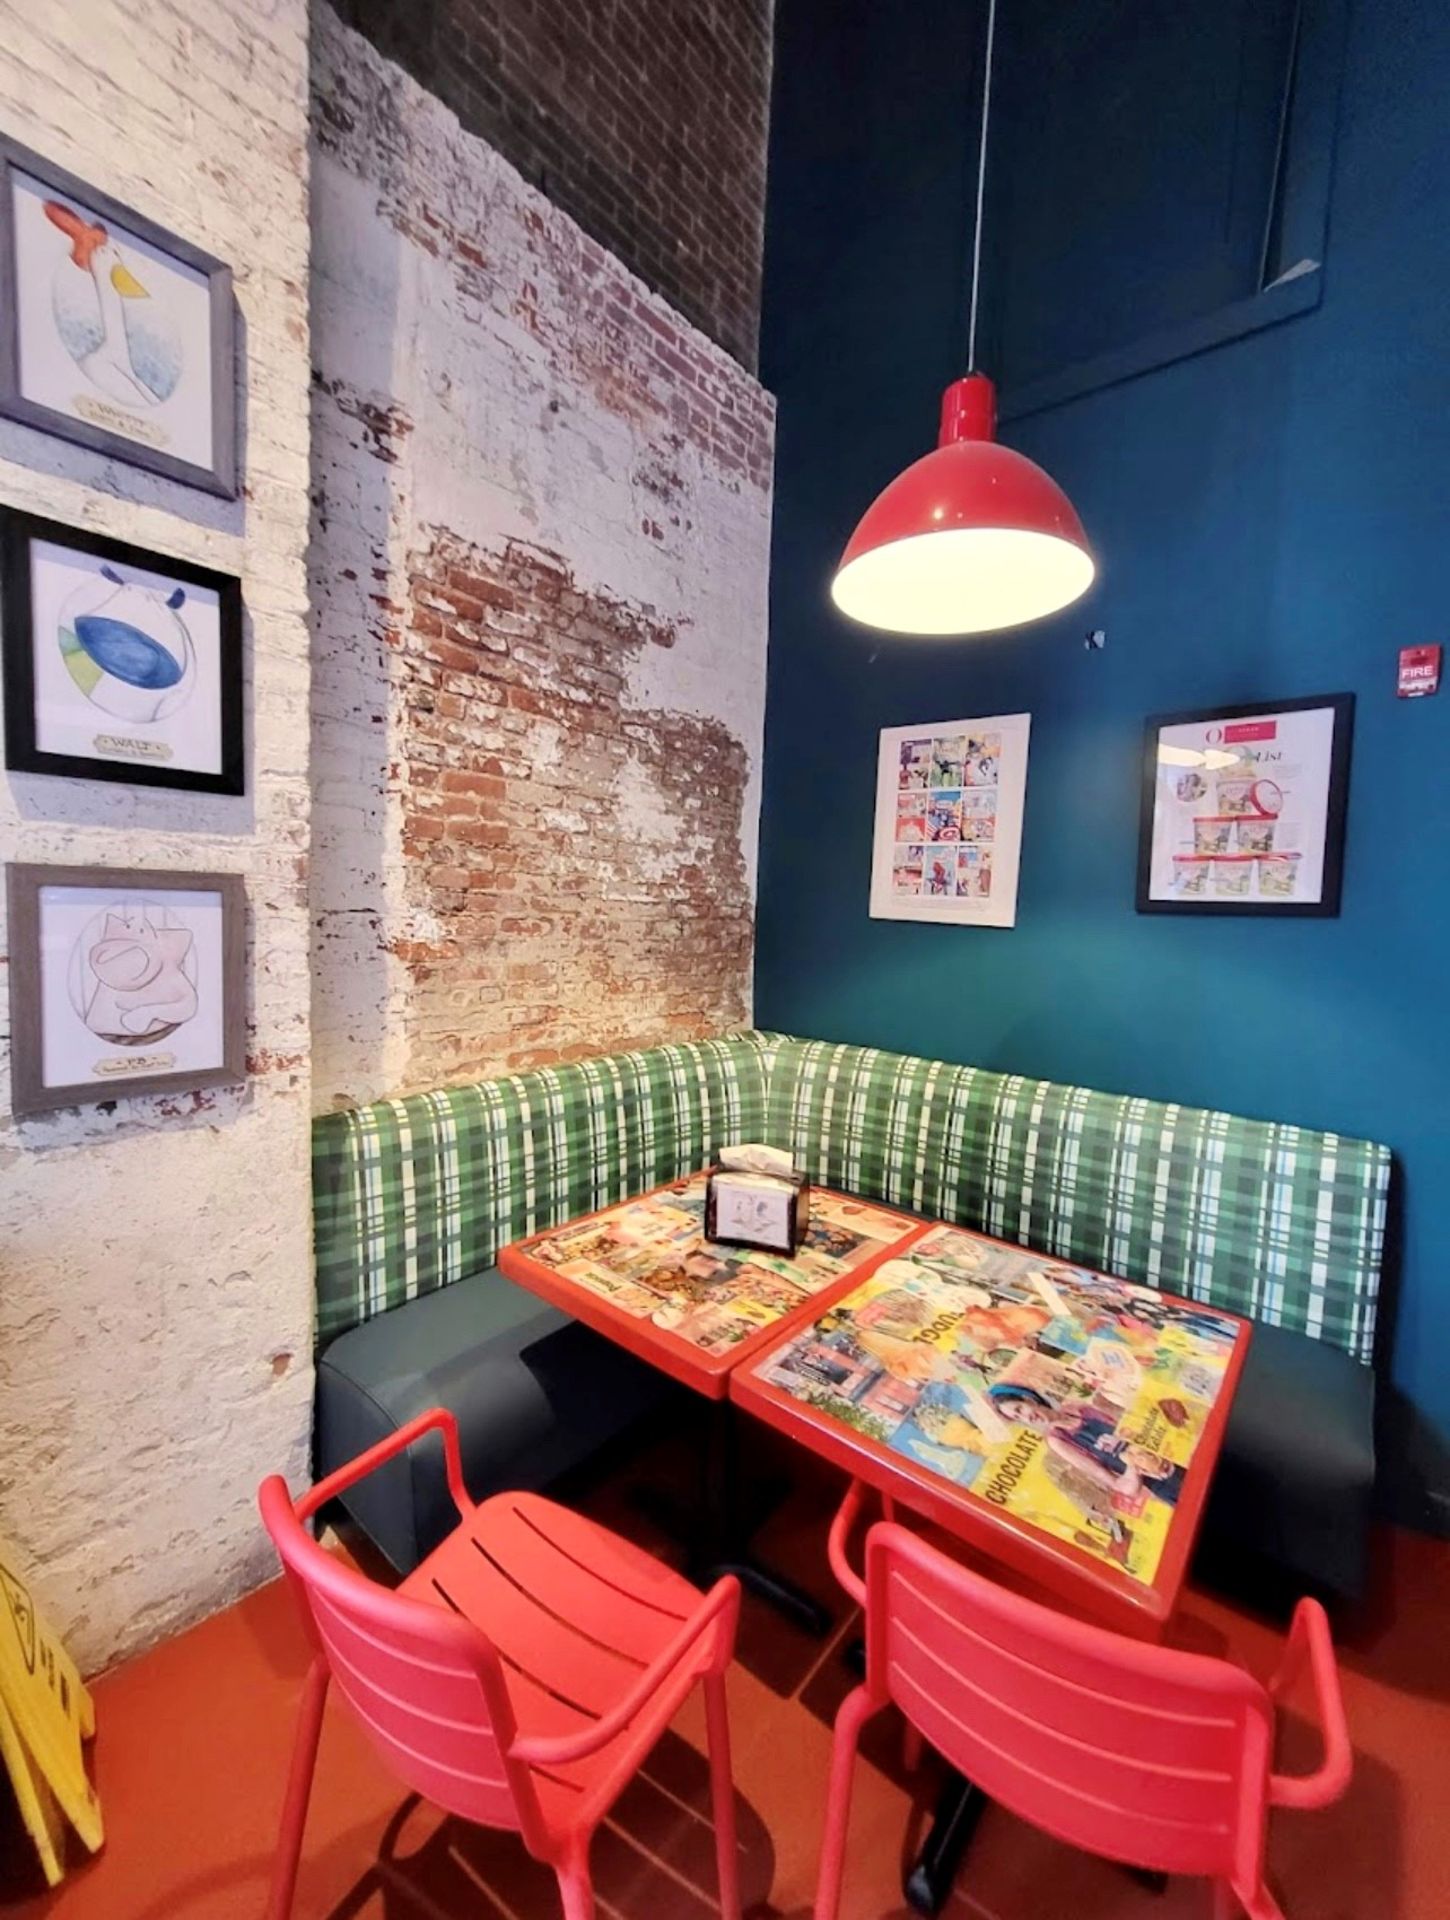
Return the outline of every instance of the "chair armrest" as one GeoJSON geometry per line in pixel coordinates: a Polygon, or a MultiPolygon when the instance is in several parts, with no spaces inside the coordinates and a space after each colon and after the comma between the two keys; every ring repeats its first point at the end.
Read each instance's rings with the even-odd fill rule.
{"type": "Polygon", "coordinates": [[[509,1758],[534,1766],[555,1766],[586,1758],[620,1735],[655,1696],[706,1631],[715,1628],[716,1641],[707,1670],[722,1673],[732,1654],[740,1600],[740,1582],[732,1575],[718,1580],[670,1644],[650,1663],[623,1701],[580,1734],[516,1739],[509,1750],[509,1758]]]}
{"type": "Polygon", "coordinates": [[[866,1588],[863,1580],[850,1565],[847,1555],[849,1537],[863,1503],[864,1491],[860,1482],[853,1480],[831,1526],[828,1543],[829,1560],[835,1578],[853,1602],[862,1607],[866,1605],[866,1588]]]}
{"type": "Polygon", "coordinates": [[[1305,1776],[1272,1775],[1269,1784],[1270,1805],[1308,1810],[1326,1806],[1344,1794],[1352,1774],[1353,1756],[1328,1619],[1321,1604],[1307,1597],[1299,1602],[1294,1614],[1283,1661],[1268,1690],[1276,1702],[1293,1683],[1308,1660],[1316,1697],[1316,1713],[1325,1751],[1319,1767],[1305,1776]]]}
{"type": "Polygon", "coordinates": [[[442,1433],[448,1490],[462,1518],[474,1510],[475,1504],[469,1496],[462,1475],[457,1424],[451,1412],[438,1406],[421,1414],[317,1483],[295,1505],[298,1520],[304,1522],[347,1488],[408,1447],[431,1430],[442,1433]]]}

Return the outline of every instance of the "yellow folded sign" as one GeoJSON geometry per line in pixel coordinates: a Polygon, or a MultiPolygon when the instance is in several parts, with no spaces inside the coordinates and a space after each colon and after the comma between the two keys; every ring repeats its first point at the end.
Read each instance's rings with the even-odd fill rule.
{"type": "Polygon", "coordinates": [[[64,1818],[92,1852],[103,1844],[100,1805],[85,1768],[82,1744],[95,1731],[92,1701],[72,1661],[42,1618],[18,1569],[18,1558],[0,1538],[0,1756],[14,1788],[24,1823],[35,1843],[48,1884],[56,1885],[64,1873],[64,1818]]]}

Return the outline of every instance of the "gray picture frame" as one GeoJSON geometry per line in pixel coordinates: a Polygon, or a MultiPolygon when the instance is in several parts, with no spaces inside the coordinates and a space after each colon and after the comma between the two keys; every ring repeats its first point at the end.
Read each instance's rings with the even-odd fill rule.
{"type": "Polygon", "coordinates": [[[232,272],[230,266],[17,142],[0,133],[0,415],[103,455],[230,500],[238,496],[236,329],[232,272]],[[12,174],[18,171],[40,181],[63,199],[75,201],[100,220],[125,229],[147,244],[207,278],[210,304],[211,466],[206,467],[84,421],[79,421],[22,393],[19,358],[18,279],[12,174]]]}
{"type": "Polygon", "coordinates": [[[11,1040],[11,1107],[17,1118],[148,1095],[194,1091],[246,1081],[246,892],[242,876],[228,873],[17,863],[7,866],[11,1040]],[[45,887],[110,890],[117,893],[196,892],[218,894],[222,915],[222,1057],[214,1067],[47,1086],[44,1073],[43,988],[40,894],[45,887]]]}

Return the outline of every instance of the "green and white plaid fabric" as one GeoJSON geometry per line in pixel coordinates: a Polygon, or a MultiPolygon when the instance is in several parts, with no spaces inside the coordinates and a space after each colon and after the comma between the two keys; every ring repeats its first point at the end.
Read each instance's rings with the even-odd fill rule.
{"type": "Polygon", "coordinates": [[[1367,1362],[1372,1357],[1390,1163],[1386,1147],[1329,1134],[850,1046],[755,1033],[591,1059],[320,1117],[313,1125],[319,1343],[403,1301],[491,1265],[503,1244],[701,1168],[727,1143],[762,1138],[788,1148],[815,1181],[963,1225],[1325,1340],[1367,1362]]]}
{"type": "Polygon", "coordinates": [[[813,1180],[988,1233],[1330,1342],[1366,1362],[1372,1357],[1390,1163],[1388,1148],[1339,1136],[846,1045],[772,1038],[767,1138],[790,1149],[813,1180]]]}
{"type": "Polygon", "coordinates": [[[600,1057],[318,1117],[312,1130],[319,1344],[393,1306],[490,1266],[506,1243],[697,1170],[727,1144],[764,1136],[767,1046],[762,1036],[746,1035],[600,1057]]]}

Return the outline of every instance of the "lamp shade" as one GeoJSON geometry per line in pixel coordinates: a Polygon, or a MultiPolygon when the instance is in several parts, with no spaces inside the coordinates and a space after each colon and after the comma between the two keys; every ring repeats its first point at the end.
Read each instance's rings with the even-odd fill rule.
{"type": "Polygon", "coordinates": [[[939,445],[891,481],[866,510],[844,552],[830,590],[834,603],[845,615],[866,625],[899,633],[959,635],[1013,627],[1057,611],[1077,600],[1092,583],[1096,568],[1079,518],[1063,490],[1035,462],[995,441],[995,394],[990,379],[972,373],[952,384],[944,394],[939,445]]]}

